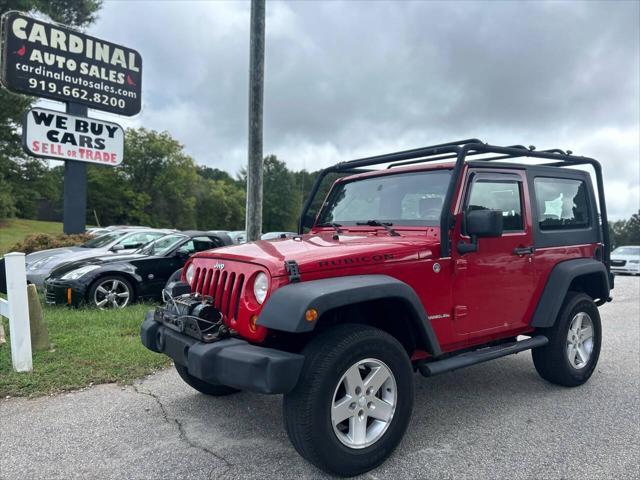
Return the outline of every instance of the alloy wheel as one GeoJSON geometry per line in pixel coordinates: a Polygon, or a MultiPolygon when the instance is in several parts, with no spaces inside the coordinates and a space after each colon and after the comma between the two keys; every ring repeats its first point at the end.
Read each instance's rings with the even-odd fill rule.
{"type": "Polygon", "coordinates": [[[94,302],[97,307],[101,309],[118,308],[123,308],[128,305],[131,293],[127,284],[120,280],[116,279],[109,279],[103,281],[96,287],[94,295],[94,302]]]}
{"type": "Polygon", "coordinates": [[[382,437],[391,423],[397,402],[397,391],[396,382],[391,370],[384,362],[371,358],[360,361],[348,368],[339,381],[334,392],[331,409],[331,419],[334,432],[341,443],[350,448],[359,449],[372,445],[382,437]]]}
{"type": "Polygon", "coordinates": [[[579,312],[572,318],[567,335],[567,344],[566,346],[568,359],[571,366],[576,369],[580,369],[585,367],[589,361],[594,348],[593,336],[594,332],[593,323],[590,316],[584,312],[579,312]]]}

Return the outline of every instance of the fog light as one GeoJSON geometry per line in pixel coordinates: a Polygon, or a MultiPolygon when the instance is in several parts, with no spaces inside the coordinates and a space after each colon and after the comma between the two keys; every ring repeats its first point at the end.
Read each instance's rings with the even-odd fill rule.
{"type": "Polygon", "coordinates": [[[257,322],[258,316],[256,315],[252,315],[249,320],[249,328],[251,332],[255,333],[257,330],[257,322]]]}
{"type": "Polygon", "coordinates": [[[316,320],[318,317],[318,313],[316,309],[311,308],[305,311],[305,318],[308,322],[312,322],[316,320]]]}
{"type": "Polygon", "coordinates": [[[73,289],[69,288],[67,290],[67,302],[70,306],[72,302],[72,290],[73,289]]]}

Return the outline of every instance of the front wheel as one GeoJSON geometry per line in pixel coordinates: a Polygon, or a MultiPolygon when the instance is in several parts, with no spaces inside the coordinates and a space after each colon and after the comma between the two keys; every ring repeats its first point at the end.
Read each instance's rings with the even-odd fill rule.
{"type": "Polygon", "coordinates": [[[378,466],[390,455],[403,437],[411,416],[414,398],[413,372],[408,355],[400,343],[384,331],[367,326],[350,324],[337,326],[315,338],[304,350],[305,362],[298,383],[292,392],[285,395],[283,405],[285,426],[290,440],[301,456],[328,473],[347,476],[361,474],[378,466]]]}
{"type": "Polygon", "coordinates": [[[590,378],[596,366],[599,356],[601,345],[601,323],[598,310],[591,297],[583,293],[569,291],[553,327],[540,331],[549,338],[549,342],[546,346],[533,349],[532,354],[534,365],[541,377],[552,383],[570,387],[582,385],[590,378]]]}
{"type": "Polygon", "coordinates": [[[121,276],[104,276],[95,281],[90,288],[88,296],[90,303],[100,309],[112,309],[123,308],[130,304],[134,299],[134,291],[130,282],[121,276]]]}

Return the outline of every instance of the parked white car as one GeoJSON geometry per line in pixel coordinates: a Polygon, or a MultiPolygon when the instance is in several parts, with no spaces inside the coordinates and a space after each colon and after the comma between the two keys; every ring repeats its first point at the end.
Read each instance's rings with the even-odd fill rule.
{"type": "Polygon", "coordinates": [[[640,246],[620,246],[613,251],[611,255],[611,271],[618,274],[622,273],[640,275],[640,246]]]}

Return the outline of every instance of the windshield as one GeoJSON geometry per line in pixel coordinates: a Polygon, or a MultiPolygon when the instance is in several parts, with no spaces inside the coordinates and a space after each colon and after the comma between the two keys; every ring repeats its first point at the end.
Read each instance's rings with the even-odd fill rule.
{"type": "Polygon", "coordinates": [[[163,256],[169,252],[179,243],[186,239],[186,236],[178,234],[172,234],[170,235],[166,235],[154,241],[149,243],[137,251],[140,253],[148,255],[152,255],[163,256]]]}
{"type": "Polygon", "coordinates": [[[612,253],[614,254],[623,255],[640,255],[640,246],[638,247],[634,247],[629,246],[625,247],[619,247],[615,249],[612,253]]]}
{"type": "Polygon", "coordinates": [[[373,220],[395,225],[418,226],[434,226],[439,224],[442,207],[450,177],[450,170],[434,170],[374,177],[337,184],[332,190],[318,217],[317,226],[333,223],[341,225],[353,225],[373,220]]]}
{"type": "Polygon", "coordinates": [[[121,231],[123,232],[114,232],[99,236],[99,237],[89,240],[80,246],[86,248],[96,248],[103,247],[111,243],[126,234],[127,232],[121,231]]]}

